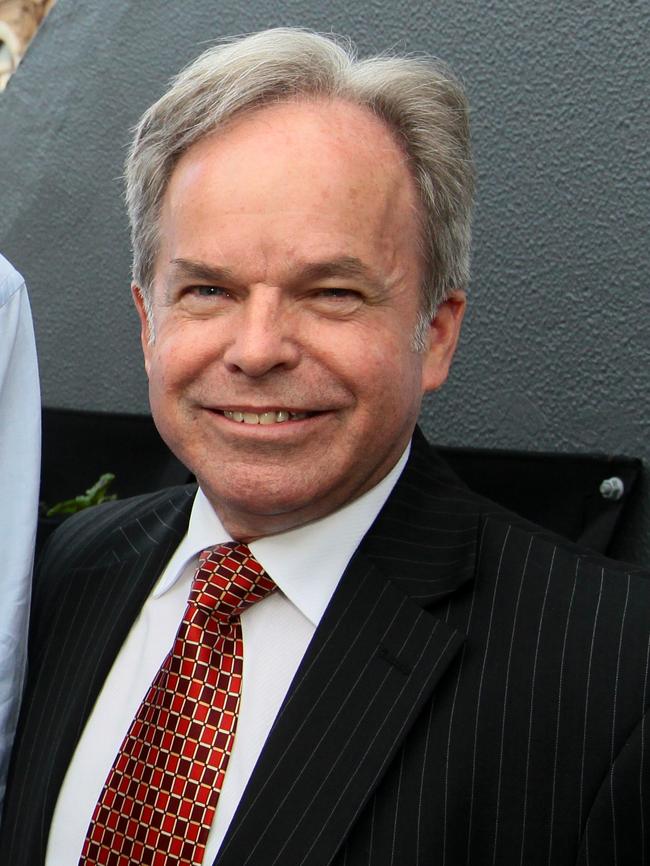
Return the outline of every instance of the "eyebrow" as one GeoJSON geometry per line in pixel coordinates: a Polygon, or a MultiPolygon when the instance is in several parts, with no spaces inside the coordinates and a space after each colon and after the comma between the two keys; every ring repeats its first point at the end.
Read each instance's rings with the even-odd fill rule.
{"type": "Polygon", "coordinates": [[[229,268],[217,266],[212,266],[199,261],[188,260],[183,258],[173,258],[171,263],[179,274],[187,278],[199,280],[207,282],[219,284],[223,282],[233,281],[234,278],[233,273],[229,268]]]}
{"type": "Polygon", "coordinates": [[[357,257],[343,256],[327,261],[310,263],[301,271],[300,278],[312,281],[333,278],[359,278],[376,283],[376,277],[372,270],[357,257]]]}
{"type": "MultiPolygon", "coordinates": [[[[359,278],[373,282],[377,281],[376,274],[360,259],[353,256],[341,256],[333,259],[310,263],[298,271],[297,279],[311,281],[334,278],[359,278]]],[[[171,264],[175,266],[175,270],[184,277],[213,283],[231,282],[236,281],[233,271],[229,268],[220,266],[215,266],[199,261],[190,260],[179,257],[171,260],[171,264]]]]}

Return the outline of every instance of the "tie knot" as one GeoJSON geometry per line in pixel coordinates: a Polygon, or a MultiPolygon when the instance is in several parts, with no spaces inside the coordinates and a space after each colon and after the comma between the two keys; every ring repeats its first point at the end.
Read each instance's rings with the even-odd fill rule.
{"type": "Polygon", "coordinates": [[[203,551],[199,555],[199,564],[194,580],[189,601],[215,615],[220,619],[227,620],[242,613],[245,609],[268,595],[275,589],[276,585],[253,555],[247,545],[236,542],[227,542],[203,551]]]}

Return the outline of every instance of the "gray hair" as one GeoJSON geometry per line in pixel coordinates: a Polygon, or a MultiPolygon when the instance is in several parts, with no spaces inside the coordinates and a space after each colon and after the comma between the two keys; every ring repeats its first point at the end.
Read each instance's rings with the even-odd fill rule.
{"type": "Polygon", "coordinates": [[[299,29],[277,28],[222,43],[205,51],[173,80],[170,89],[146,111],[136,128],[126,165],[126,197],[132,232],[134,282],[141,288],[149,313],[154,266],[159,244],[159,210],[176,162],[191,145],[240,114],[276,102],[306,98],[339,99],[369,109],[387,124],[405,153],[421,200],[422,244],[425,266],[421,323],[414,343],[421,345],[426,323],[449,293],[467,285],[469,277],[471,218],[474,179],[470,148],[468,103],[461,85],[443,64],[428,58],[380,56],[357,61],[352,43],[299,29]]]}

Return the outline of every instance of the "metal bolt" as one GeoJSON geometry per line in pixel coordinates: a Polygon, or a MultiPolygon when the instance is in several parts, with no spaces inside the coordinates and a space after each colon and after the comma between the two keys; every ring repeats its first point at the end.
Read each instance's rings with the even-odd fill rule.
{"type": "Polygon", "coordinates": [[[618,501],[623,497],[625,490],[623,481],[618,477],[614,476],[603,480],[599,488],[599,492],[603,498],[610,500],[618,501]]]}

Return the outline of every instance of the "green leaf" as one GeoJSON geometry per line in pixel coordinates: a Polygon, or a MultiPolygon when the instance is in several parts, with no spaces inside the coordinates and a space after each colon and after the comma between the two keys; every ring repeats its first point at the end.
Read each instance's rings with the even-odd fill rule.
{"type": "Polygon", "coordinates": [[[46,512],[46,517],[61,515],[67,515],[75,513],[91,506],[101,504],[102,502],[115,500],[117,498],[116,494],[108,494],[108,488],[115,478],[114,474],[110,473],[105,473],[100,476],[97,482],[88,489],[85,493],[64,501],[57,503],[46,512]]]}

